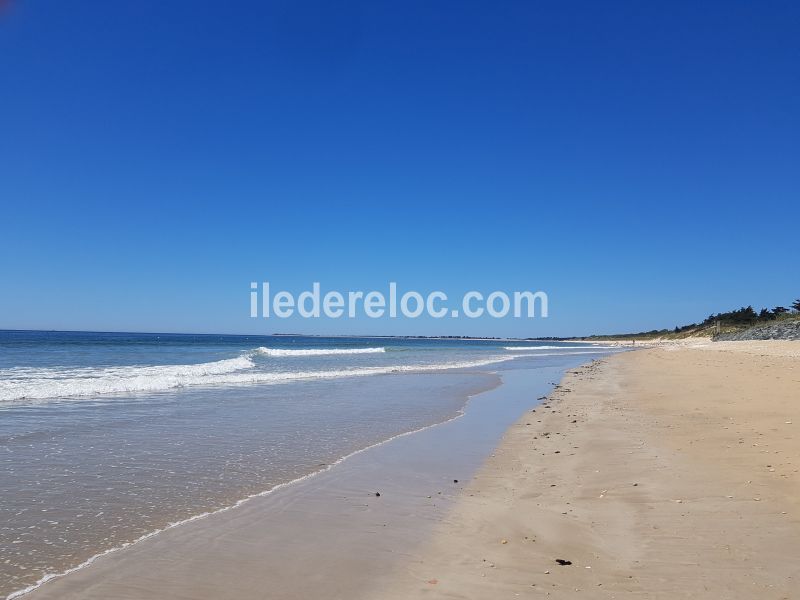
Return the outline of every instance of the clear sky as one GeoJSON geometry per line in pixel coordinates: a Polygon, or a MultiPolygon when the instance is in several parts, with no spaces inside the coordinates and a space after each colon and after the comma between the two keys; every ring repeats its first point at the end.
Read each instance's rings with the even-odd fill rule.
{"type": "Polygon", "coordinates": [[[255,333],[271,332],[517,335],[568,335],[671,327],[742,305],[784,306],[800,295],[800,2],[783,2],[339,2],[73,1],[13,0],[0,3],[0,328],[255,333]],[[550,318],[543,320],[255,320],[248,318],[250,280],[298,292],[319,280],[326,289],[382,289],[390,281],[424,292],[437,289],[454,296],[469,290],[544,290],[550,295],[550,318]]]}

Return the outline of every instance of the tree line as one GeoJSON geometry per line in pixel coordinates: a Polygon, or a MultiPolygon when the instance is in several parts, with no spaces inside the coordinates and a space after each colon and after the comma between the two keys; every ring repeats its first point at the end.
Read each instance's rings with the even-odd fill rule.
{"type": "Polygon", "coordinates": [[[710,326],[718,323],[722,326],[746,326],[771,321],[779,318],[783,315],[791,312],[796,313],[800,313],[800,299],[796,299],[789,308],[782,306],[777,306],[771,309],[763,308],[758,312],[751,306],[743,307],[736,310],[709,315],[705,320],[698,324],[696,323],[673,329],[676,333],[700,327],[710,326]]]}

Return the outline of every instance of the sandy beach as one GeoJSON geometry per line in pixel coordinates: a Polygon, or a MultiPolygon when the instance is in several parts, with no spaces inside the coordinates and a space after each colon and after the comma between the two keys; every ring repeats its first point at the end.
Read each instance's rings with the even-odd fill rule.
{"type": "Polygon", "coordinates": [[[52,581],[24,597],[39,600],[49,598],[203,599],[208,598],[500,598],[504,597],[599,598],[792,598],[800,573],[800,450],[797,411],[800,394],[799,344],[791,342],[712,342],[696,340],[688,344],[668,344],[610,356],[571,369],[541,405],[535,399],[550,386],[547,372],[514,370],[503,373],[503,385],[472,398],[464,417],[396,440],[356,456],[324,474],[219,515],[184,525],[102,558],[86,568],[52,581]]]}
{"type": "Polygon", "coordinates": [[[420,554],[391,576],[392,583],[373,598],[498,598],[502,597],[599,598],[795,598],[800,584],[800,449],[798,407],[800,400],[800,344],[793,342],[692,343],[641,350],[601,360],[569,373],[549,401],[517,422],[420,554]]]}

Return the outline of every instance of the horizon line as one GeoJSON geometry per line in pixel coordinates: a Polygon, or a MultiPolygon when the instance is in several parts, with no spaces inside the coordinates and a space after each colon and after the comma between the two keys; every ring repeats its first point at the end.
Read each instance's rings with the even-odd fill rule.
{"type": "Polygon", "coordinates": [[[243,337],[311,337],[334,338],[424,338],[435,339],[452,339],[456,338],[478,340],[547,340],[578,338],[582,336],[560,336],[526,337],[460,335],[430,335],[414,334],[394,335],[386,334],[382,335],[376,334],[367,335],[353,334],[323,334],[289,333],[241,334],[231,333],[168,332],[150,331],[114,331],[67,329],[18,329],[0,328],[0,333],[7,332],[65,333],[123,334],[152,335],[218,336],[243,337]]]}

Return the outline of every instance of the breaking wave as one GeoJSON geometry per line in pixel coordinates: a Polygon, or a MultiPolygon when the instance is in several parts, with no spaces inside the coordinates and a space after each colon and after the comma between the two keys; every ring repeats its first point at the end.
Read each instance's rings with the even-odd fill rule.
{"type": "Polygon", "coordinates": [[[513,359],[527,355],[488,357],[482,360],[416,365],[399,365],[364,367],[345,367],[333,370],[267,371],[257,369],[252,357],[258,352],[250,351],[239,357],[212,362],[188,365],[136,366],[89,368],[48,368],[44,369],[24,368],[0,369],[0,404],[34,400],[50,400],[123,394],[161,392],[179,388],[199,386],[231,386],[261,384],[277,384],[295,381],[356,377],[405,372],[419,372],[478,367],[513,359]]]}
{"type": "Polygon", "coordinates": [[[0,369],[0,403],[21,400],[32,400],[140,392],[152,392],[223,379],[227,376],[252,368],[254,364],[250,355],[246,354],[238,357],[205,363],[173,365],[69,368],[38,368],[23,367],[0,369]]]}

